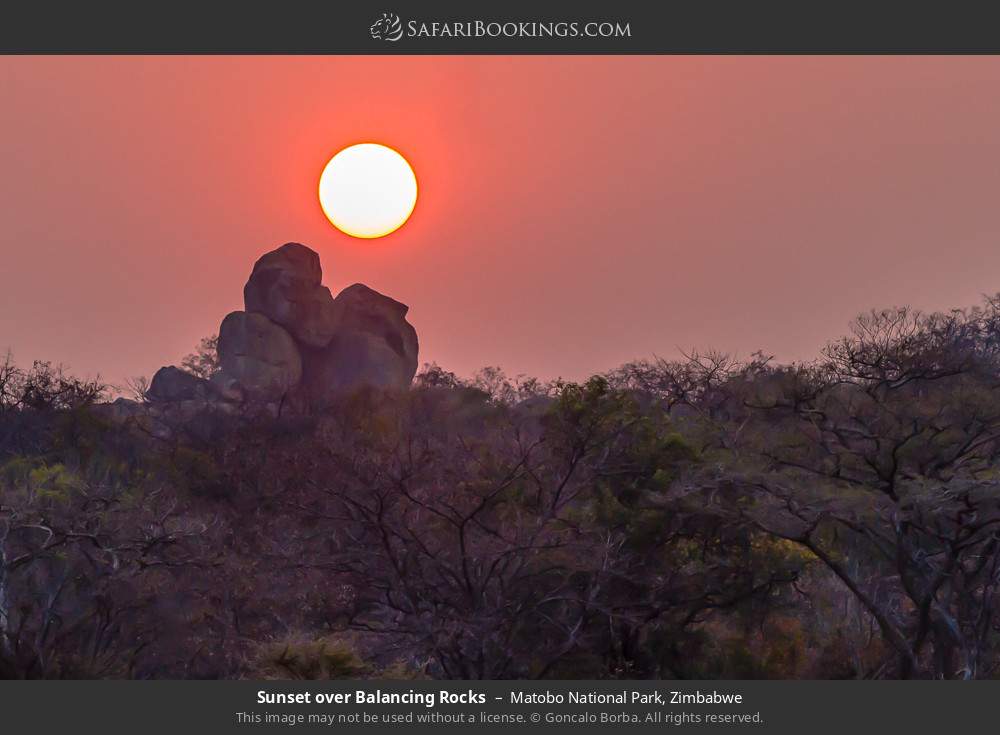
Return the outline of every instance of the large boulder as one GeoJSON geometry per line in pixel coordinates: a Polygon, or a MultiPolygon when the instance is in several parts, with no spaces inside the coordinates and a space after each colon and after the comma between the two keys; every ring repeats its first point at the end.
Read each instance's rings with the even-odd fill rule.
{"type": "Polygon", "coordinates": [[[146,394],[147,399],[154,402],[175,402],[185,400],[203,400],[209,398],[214,392],[210,383],[206,380],[173,366],[167,366],[159,369],[154,375],[146,394]]]}
{"type": "Polygon", "coordinates": [[[318,254],[300,243],[288,243],[265,254],[255,263],[250,277],[244,288],[245,311],[263,314],[273,322],[283,327],[299,341],[311,347],[326,347],[337,331],[340,320],[340,313],[329,290],[321,284],[322,272],[318,254]]]}
{"type": "Polygon", "coordinates": [[[351,391],[364,386],[388,389],[402,389],[409,386],[417,369],[418,345],[416,331],[405,319],[409,307],[362,284],[354,284],[340,293],[335,302],[341,314],[337,332],[325,348],[304,351],[305,365],[304,385],[308,395],[314,401],[327,401],[337,394],[351,391]]]}
{"type": "Polygon", "coordinates": [[[278,400],[298,385],[302,376],[302,362],[299,350],[292,336],[283,328],[261,313],[233,312],[224,319],[220,327],[218,350],[223,377],[219,382],[235,381],[249,396],[262,400],[278,400]]]}

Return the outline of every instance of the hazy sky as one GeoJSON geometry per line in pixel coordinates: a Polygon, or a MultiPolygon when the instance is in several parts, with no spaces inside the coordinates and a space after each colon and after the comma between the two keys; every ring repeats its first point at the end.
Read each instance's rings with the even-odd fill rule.
{"type": "Polygon", "coordinates": [[[359,280],[408,304],[421,344],[420,357],[466,375],[485,364],[544,377],[579,378],[638,357],[709,347],[745,354],[760,348],[785,360],[811,358],[862,309],[907,303],[929,310],[970,304],[1000,288],[1000,57],[562,57],[0,57],[0,349],[9,346],[19,363],[42,357],[117,381],[176,362],[242,302],[242,287],[257,256],[288,240],[302,241],[321,253],[325,282],[334,291],[359,280]],[[316,201],[317,178],[330,154],[359,139],[385,142],[407,155],[420,180],[420,198],[411,220],[392,236],[372,241],[352,239],[329,225],[316,201]]]}

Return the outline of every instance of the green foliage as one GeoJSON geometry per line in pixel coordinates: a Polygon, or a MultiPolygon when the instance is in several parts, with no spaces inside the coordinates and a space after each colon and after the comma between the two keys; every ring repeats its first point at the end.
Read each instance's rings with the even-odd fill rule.
{"type": "Polygon", "coordinates": [[[68,471],[64,465],[57,464],[52,466],[36,468],[29,473],[28,480],[35,493],[41,498],[59,500],[64,502],[68,500],[71,493],[81,489],[82,483],[79,477],[68,471]]]}
{"type": "Polygon", "coordinates": [[[0,468],[0,498],[5,494],[9,497],[16,493],[23,497],[30,498],[42,507],[54,502],[65,504],[71,500],[74,494],[80,492],[86,483],[80,475],[61,463],[48,464],[39,458],[16,457],[9,460],[0,468]]]}

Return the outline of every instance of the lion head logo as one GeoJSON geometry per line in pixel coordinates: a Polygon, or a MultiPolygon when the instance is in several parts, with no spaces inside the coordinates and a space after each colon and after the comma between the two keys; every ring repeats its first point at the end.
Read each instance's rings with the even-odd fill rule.
{"type": "Polygon", "coordinates": [[[380,19],[370,26],[371,37],[376,40],[393,41],[397,41],[402,37],[403,33],[402,25],[399,16],[391,13],[383,13],[380,19]]]}

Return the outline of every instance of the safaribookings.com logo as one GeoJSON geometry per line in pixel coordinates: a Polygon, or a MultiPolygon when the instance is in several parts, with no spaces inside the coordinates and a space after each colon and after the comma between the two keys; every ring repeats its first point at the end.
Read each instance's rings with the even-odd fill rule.
{"type": "Polygon", "coordinates": [[[630,22],[618,21],[548,21],[498,22],[478,20],[442,22],[430,22],[410,20],[404,25],[397,13],[385,12],[370,28],[371,37],[376,40],[394,42],[405,36],[409,38],[564,38],[631,38],[630,22]]]}
{"type": "Polygon", "coordinates": [[[373,24],[370,28],[371,37],[376,40],[391,41],[397,41],[402,37],[403,33],[402,25],[399,16],[391,13],[383,13],[381,18],[373,24]]]}

